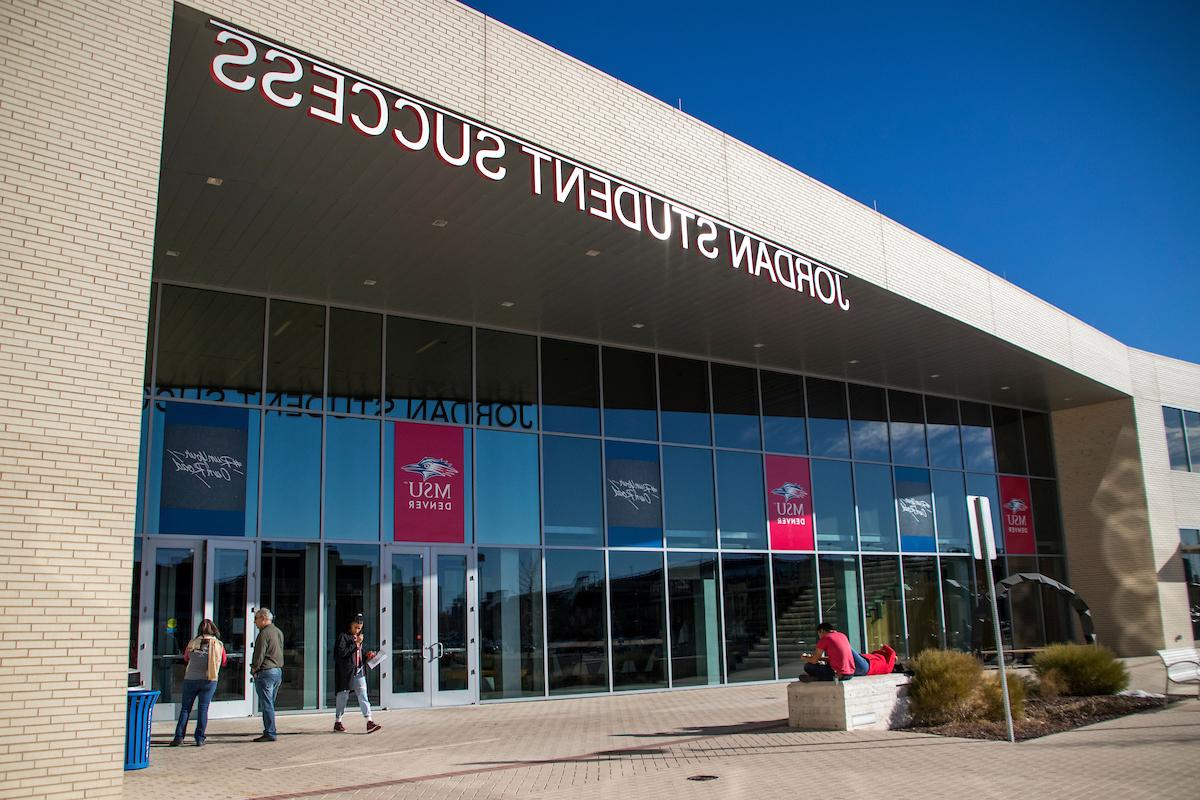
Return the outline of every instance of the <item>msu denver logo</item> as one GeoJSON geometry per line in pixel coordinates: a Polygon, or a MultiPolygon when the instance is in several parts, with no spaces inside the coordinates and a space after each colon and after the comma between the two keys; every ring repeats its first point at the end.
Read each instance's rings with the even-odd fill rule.
{"type": "Polygon", "coordinates": [[[1028,505],[1022,500],[1018,498],[1014,498],[1004,504],[1004,508],[1008,509],[1011,513],[1016,514],[1024,512],[1028,509],[1028,505]]]}
{"type": "Polygon", "coordinates": [[[771,493],[778,495],[788,501],[807,498],[808,493],[803,487],[791,482],[785,482],[782,486],[771,490],[771,493]]]}
{"type": "Polygon", "coordinates": [[[427,480],[432,477],[452,477],[458,474],[458,470],[454,468],[450,462],[444,459],[426,456],[416,463],[403,466],[402,470],[421,475],[423,481],[427,480]]]}

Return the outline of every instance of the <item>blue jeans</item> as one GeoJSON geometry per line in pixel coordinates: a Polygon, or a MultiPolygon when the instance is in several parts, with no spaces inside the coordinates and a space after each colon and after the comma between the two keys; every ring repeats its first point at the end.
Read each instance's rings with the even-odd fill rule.
{"type": "Polygon", "coordinates": [[[351,692],[356,695],[363,717],[368,720],[372,720],[372,712],[368,697],[365,675],[359,675],[350,679],[350,689],[336,692],[336,721],[342,721],[351,692]]]}
{"type": "Polygon", "coordinates": [[[194,733],[195,740],[198,744],[204,741],[208,717],[208,711],[217,687],[217,681],[191,679],[183,681],[181,704],[174,739],[181,740],[186,736],[186,729],[194,702],[198,701],[197,721],[194,733]]]}
{"type": "Polygon", "coordinates": [[[851,651],[855,664],[855,671],[852,675],[837,675],[828,664],[821,663],[804,665],[806,674],[817,680],[826,681],[832,681],[836,679],[847,680],[853,677],[867,675],[869,668],[869,662],[856,651],[851,651]]]}
{"type": "Polygon", "coordinates": [[[869,670],[869,662],[860,654],[856,651],[852,651],[852,655],[854,659],[856,667],[854,675],[857,676],[866,676],[869,670]]]}
{"type": "Polygon", "coordinates": [[[263,735],[273,739],[277,737],[274,705],[277,692],[282,679],[282,671],[279,667],[262,670],[255,675],[255,685],[263,720],[263,735]]]}

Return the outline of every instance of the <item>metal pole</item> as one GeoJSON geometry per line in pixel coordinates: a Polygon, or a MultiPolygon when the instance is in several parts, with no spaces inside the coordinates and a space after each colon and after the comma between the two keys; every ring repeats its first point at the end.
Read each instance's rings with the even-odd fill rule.
{"type": "MultiPolygon", "coordinates": [[[[1008,741],[1015,744],[1015,739],[1007,684],[1005,662],[998,611],[994,577],[990,558],[986,547],[981,547],[987,578],[992,611],[993,626],[998,662],[1008,741]]],[[[977,502],[973,508],[978,524],[978,530],[982,532],[985,524],[990,523],[990,519],[985,521],[982,514],[983,510],[977,502]]]]}

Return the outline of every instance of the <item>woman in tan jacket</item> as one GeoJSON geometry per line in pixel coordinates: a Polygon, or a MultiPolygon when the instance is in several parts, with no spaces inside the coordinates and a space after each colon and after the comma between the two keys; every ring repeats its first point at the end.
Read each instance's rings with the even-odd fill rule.
{"type": "Polygon", "coordinates": [[[213,620],[205,619],[200,623],[196,637],[189,642],[184,651],[184,659],[187,664],[182,689],[182,698],[177,726],[171,746],[178,746],[182,744],[193,703],[198,700],[197,722],[194,733],[196,746],[204,745],[209,706],[215,694],[219,670],[227,661],[225,649],[219,638],[220,633],[213,620]]]}

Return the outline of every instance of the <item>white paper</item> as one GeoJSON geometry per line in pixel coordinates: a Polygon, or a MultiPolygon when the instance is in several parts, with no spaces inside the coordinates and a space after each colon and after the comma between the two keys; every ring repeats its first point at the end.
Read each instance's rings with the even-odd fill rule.
{"type": "Polygon", "coordinates": [[[386,652],[380,651],[367,661],[367,667],[373,669],[378,666],[378,664],[382,662],[386,656],[386,652]]]}

